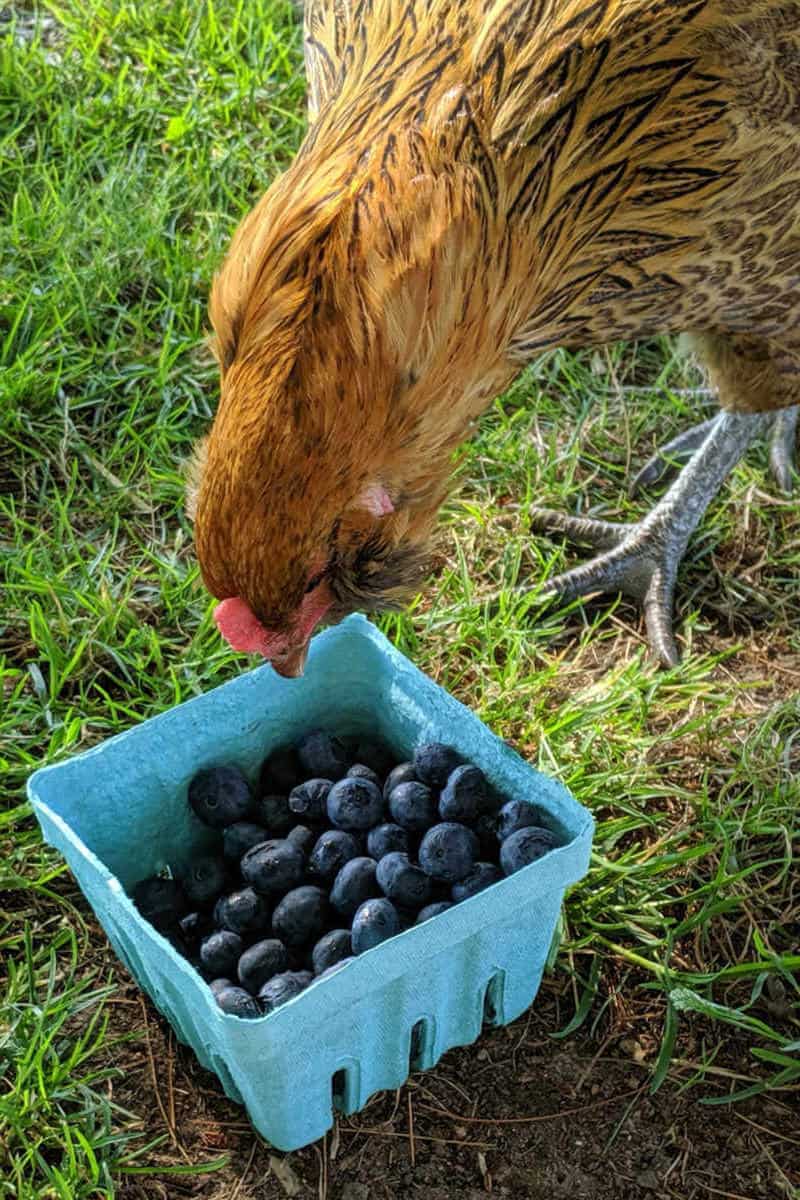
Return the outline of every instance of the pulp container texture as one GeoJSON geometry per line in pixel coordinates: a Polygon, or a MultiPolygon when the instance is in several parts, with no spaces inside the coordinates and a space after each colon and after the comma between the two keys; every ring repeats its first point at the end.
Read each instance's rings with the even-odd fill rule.
{"type": "Polygon", "coordinates": [[[245,1106],[254,1125],[276,1148],[293,1151],[321,1137],[332,1125],[334,1107],[352,1114],[375,1092],[400,1087],[411,1069],[430,1068],[449,1048],[474,1042],[485,1021],[500,1025],[514,1020],[533,1002],[553,942],[565,889],[585,875],[594,827],[591,816],[562,785],[532,769],[474,715],[419,670],[362,617],[353,617],[313,639],[304,677],[283,680],[267,664],[149,720],[68,761],[37,771],[29,780],[29,795],[46,840],[62,852],[120,959],[205,1067],[216,1073],[229,1097],[245,1106]],[[200,768],[225,762],[238,765],[255,781],[265,754],[314,728],[384,740],[402,761],[422,742],[444,741],[481,767],[500,793],[539,805],[563,843],[539,861],[446,912],[379,945],[269,1015],[249,1021],[221,1012],[201,975],[136,911],[129,894],[137,882],[168,865],[177,870],[217,836],[201,824],[187,804],[187,783],[200,768]]]}

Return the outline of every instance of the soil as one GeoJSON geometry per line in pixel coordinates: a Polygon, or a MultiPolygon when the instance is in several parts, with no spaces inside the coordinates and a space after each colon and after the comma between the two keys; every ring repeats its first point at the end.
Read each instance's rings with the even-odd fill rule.
{"type": "MultiPolygon", "coordinates": [[[[449,1052],[434,1070],[413,1075],[400,1091],[378,1095],[357,1116],[341,1118],[322,1142],[292,1155],[279,1154],[253,1133],[242,1109],[225,1098],[215,1078],[200,1067],[190,1050],[177,1044],[166,1023],[147,1005],[147,1039],[124,1046],[124,1079],[114,1086],[114,1101],[135,1112],[152,1114],[146,1134],[175,1133],[154,1156],[165,1164],[209,1162],[229,1153],[228,1166],[201,1177],[140,1177],[121,1184],[120,1200],[179,1200],[184,1196],[211,1200],[329,1200],[483,1200],[488,1195],[523,1200],[635,1200],[655,1197],[757,1199],[800,1195],[800,1095],[788,1092],[720,1108],[702,1104],[703,1097],[722,1094],[753,1068],[734,1038],[727,1043],[707,1080],[687,1092],[685,1085],[703,1054],[703,1021],[686,1026],[677,1045],[675,1071],[653,1096],[649,1089],[661,1018],[654,1012],[652,1037],[640,1012],[634,1024],[593,1036],[588,1025],[568,1040],[555,1040],[551,1034],[568,1020],[569,1001],[554,978],[545,982],[533,1009],[509,1027],[487,1030],[474,1046],[449,1052]]],[[[129,980],[110,1003],[119,1033],[142,1028],[145,1002],[129,980]]]]}

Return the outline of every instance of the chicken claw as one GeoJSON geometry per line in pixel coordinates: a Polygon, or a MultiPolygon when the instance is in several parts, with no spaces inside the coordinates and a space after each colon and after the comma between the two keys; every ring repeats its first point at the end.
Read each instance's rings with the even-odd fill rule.
{"type": "Polygon", "coordinates": [[[559,532],[602,551],[596,558],[548,581],[539,595],[567,600],[584,595],[619,591],[640,603],[644,609],[651,651],[666,667],[678,665],[679,656],[672,628],[674,591],[678,568],[690,538],[722,484],[754,439],[761,435],[772,419],[767,415],[722,412],[708,424],[704,440],[672,486],[645,518],[635,523],[617,523],[565,515],[553,510],[538,508],[530,510],[532,529],[542,532],[559,532]]]}
{"type": "MultiPolygon", "coordinates": [[[[674,477],[680,466],[686,463],[702,444],[716,421],[716,416],[685,431],[659,448],[632,479],[628,493],[633,497],[643,489],[674,477]]],[[[770,442],[770,466],[773,477],[779,489],[788,495],[793,491],[792,472],[798,469],[796,443],[800,406],[794,406],[769,415],[772,428],[770,442]]]]}

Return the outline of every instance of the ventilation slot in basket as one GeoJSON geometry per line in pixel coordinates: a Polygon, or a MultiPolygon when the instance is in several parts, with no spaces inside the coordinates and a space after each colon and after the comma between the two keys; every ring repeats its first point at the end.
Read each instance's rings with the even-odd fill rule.
{"type": "Polygon", "coordinates": [[[332,1103],[335,1110],[344,1110],[346,1103],[348,1084],[347,1072],[343,1067],[335,1072],[332,1078],[332,1103]]]}
{"type": "Polygon", "coordinates": [[[503,972],[499,970],[489,981],[486,987],[483,1006],[483,1024],[493,1026],[501,1024],[503,1017],[503,1005],[502,1001],[503,983],[503,972]]]}
{"type": "Polygon", "coordinates": [[[426,1058],[430,1056],[429,1046],[432,1040],[432,1030],[429,1030],[429,1021],[422,1017],[414,1025],[411,1032],[409,1061],[411,1070],[422,1069],[426,1058]]]}

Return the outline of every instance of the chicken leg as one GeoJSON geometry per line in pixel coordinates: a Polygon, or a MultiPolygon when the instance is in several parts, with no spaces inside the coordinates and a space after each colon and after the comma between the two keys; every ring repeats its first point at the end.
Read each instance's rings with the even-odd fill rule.
{"type": "Polygon", "coordinates": [[[672,629],[673,597],[678,568],[688,542],[712,499],[752,442],[765,431],[773,418],[771,414],[722,412],[706,425],[705,439],[669,490],[645,518],[636,523],[619,523],[576,517],[537,507],[530,510],[532,529],[542,532],[557,532],[602,551],[596,558],[549,581],[540,594],[567,600],[582,595],[618,591],[638,601],[644,608],[650,647],[665,666],[677,666],[679,657],[672,629]]]}
{"type": "MultiPolygon", "coordinates": [[[[664,445],[648,460],[631,481],[629,493],[632,497],[643,489],[673,477],[680,465],[686,463],[704,442],[715,422],[716,417],[705,421],[685,431],[664,445]]],[[[771,432],[770,439],[770,467],[772,475],[779,489],[788,495],[793,491],[792,473],[798,470],[796,443],[800,413],[800,406],[794,406],[780,411],[770,417],[771,432]]]]}

